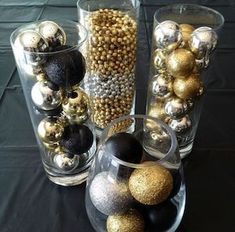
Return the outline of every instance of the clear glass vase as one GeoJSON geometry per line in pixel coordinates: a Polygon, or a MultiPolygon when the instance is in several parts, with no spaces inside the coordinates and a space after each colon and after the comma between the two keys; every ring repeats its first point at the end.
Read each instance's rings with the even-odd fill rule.
{"type": "Polygon", "coordinates": [[[11,36],[11,43],[24,94],[41,155],[44,168],[50,180],[60,185],[76,185],[81,183],[86,180],[88,174],[88,170],[96,148],[96,144],[94,131],[94,127],[89,119],[90,113],[89,99],[85,92],[79,87],[85,74],[85,60],[80,51],[87,37],[87,32],[83,26],[75,22],[64,20],[57,20],[51,21],[47,20],[45,21],[39,21],[24,25],[14,31],[11,36]]]}
{"type": "Polygon", "coordinates": [[[182,158],[191,152],[202,108],[202,96],[205,92],[207,87],[209,78],[206,72],[218,40],[218,35],[223,26],[224,20],[223,16],[218,12],[212,9],[198,5],[188,4],[175,4],[158,9],[154,16],[153,34],[152,41],[152,49],[148,89],[147,107],[146,114],[153,117],[156,117],[166,122],[176,133],[179,145],[180,153],[182,158]]]}
{"type": "Polygon", "coordinates": [[[138,20],[139,8],[140,4],[138,0],[101,0],[97,1],[93,0],[80,0],[77,2],[78,14],[78,21],[88,29],[88,39],[84,51],[87,62],[87,72],[85,78],[85,89],[90,97],[92,109],[92,119],[95,124],[97,129],[103,129],[113,120],[121,116],[127,115],[134,112],[135,96],[135,74],[136,52],[137,40],[138,20]]]}
{"type": "Polygon", "coordinates": [[[182,165],[178,150],[178,145],[176,137],[174,133],[166,124],[159,120],[151,117],[140,115],[130,115],[115,120],[103,131],[95,158],[91,167],[87,181],[86,196],[85,200],[87,213],[93,227],[97,232],[106,231],[111,232],[116,231],[129,232],[140,231],[175,231],[179,224],[182,218],[185,206],[185,186],[182,165]]]}

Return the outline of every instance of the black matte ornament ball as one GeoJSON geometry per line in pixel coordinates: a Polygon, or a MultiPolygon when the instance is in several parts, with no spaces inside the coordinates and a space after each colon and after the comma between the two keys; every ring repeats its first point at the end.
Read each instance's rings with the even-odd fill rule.
{"type": "Polygon", "coordinates": [[[162,203],[154,206],[145,206],[141,205],[136,208],[141,212],[144,217],[146,226],[146,231],[149,232],[161,232],[166,231],[172,227],[172,226],[175,222],[177,215],[177,209],[175,205],[170,201],[166,201],[162,203]]]}
{"type": "Polygon", "coordinates": [[[91,147],[93,143],[93,134],[92,132],[87,126],[83,125],[74,124],[72,125],[67,126],[64,128],[64,132],[61,139],[60,143],[61,145],[65,150],[67,152],[70,154],[74,154],[79,155],[84,153],[88,151],[91,147]]]}
{"type": "Polygon", "coordinates": [[[106,146],[106,151],[110,154],[111,154],[124,161],[134,163],[140,163],[140,162],[142,158],[143,150],[142,146],[138,140],[131,134],[123,132],[122,133],[118,133],[114,135],[113,135],[107,140],[105,144],[106,146]]]}
{"type": "Polygon", "coordinates": [[[77,50],[70,50],[71,46],[65,45],[62,46],[58,47],[57,46],[56,51],[61,51],[50,56],[45,64],[44,63],[43,69],[45,73],[47,76],[47,80],[48,80],[55,85],[59,86],[60,87],[70,87],[80,83],[84,77],[85,73],[85,61],[83,55],[77,50]]]}

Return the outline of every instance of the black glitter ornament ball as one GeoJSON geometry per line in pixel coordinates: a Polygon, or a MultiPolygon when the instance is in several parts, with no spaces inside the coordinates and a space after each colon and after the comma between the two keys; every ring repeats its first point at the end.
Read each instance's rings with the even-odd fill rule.
{"type": "Polygon", "coordinates": [[[47,76],[47,79],[52,83],[58,86],[63,87],[70,87],[80,83],[84,77],[85,73],[85,61],[83,55],[77,50],[70,50],[71,46],[65,45],[56,48],[56,51],[60,51],[64,50],[64,52],[55,53],[55,54],[48,58],[47,62],[44,64],[43,69],[47,76]]]}
{"type": "Polygon", "coordinates": [[[144,217],[146,224],[146,231],[149,232],[154,232],[158,231],[159,232],[168,231],[172,226],[175,222],[177,215],[177,209],[175,205],[170,201],[166,201],[162,203],[154,206],[138,206],[137,209],[141,212],[144,217]]]}
{"type": "Polygon", "coordinates": [[[75,154],[77,155],[82,154],[88,151],[91,147],[93,143],[93,134],[92,132],[87,126],[83,125],[73,124],[74,125],[69,125],[64,128],[64,132],[61,139],[60,143],[61,145],[65,150],[67,152],[71,154],[75,154]]]}
{"type": "Polygon", "coordinates": [[[118,133],[112,136],[106,141],[105,146],[106,146],[105,150],[110,154],[111,154],[124,161],[134,163],[140,163],[142,156],[143,150],[142,146],[138,140],[132,135],[128,133],[122,132],[123,133],[118,133]]]}

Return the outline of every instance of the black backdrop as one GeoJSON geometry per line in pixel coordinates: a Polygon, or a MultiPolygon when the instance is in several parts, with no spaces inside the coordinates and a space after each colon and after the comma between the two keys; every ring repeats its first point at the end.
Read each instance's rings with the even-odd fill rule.
{"type": "MultiPolygon", "coordinates": [[[[49,17],[61,17],[77,21],[76,1],[68,0],[0,0],[0,232],[63,232],[84,231],[89,232],[93,231],[86,215],[84,204],[84,196],[85,184],[75,187],[60,187],[50,182],[45,175],[42,166],[39,153],[28,114],[9,42],[10,33],[17,27],[24,23],[49,17]]],[[[224,16],[226,21],[213,62],[207,74],[210,79],[209,87],[205,97],[205,102],[192,154],[184,162],[187,190],[187,200],[184,218],[178,231],[182,232],[235,231],[235,218],[233,210],[235,206],[235,141],[235,119],[234,115],[235,89],[234,73],[235,47],[235,0],[192,0],[186,2],[200,4],[211,7],[221,12],[224,16]]],[[[140,24],[137,73],[137,100],[136,113],[144,113],[148,73],[148,65],[153,12],[161,6],[180,1],[168,0],[142,0],[140,16],[140,24]]]]}

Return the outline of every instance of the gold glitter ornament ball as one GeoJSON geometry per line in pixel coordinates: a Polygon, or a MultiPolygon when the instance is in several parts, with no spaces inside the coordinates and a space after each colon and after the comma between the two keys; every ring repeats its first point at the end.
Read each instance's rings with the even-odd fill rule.
{"type": "Polygon", "coordinates": [[[158,102],[158,103],[151,105],[150,105],[147,115],[152,117],[157,118],[161,120],[166,122],[167,120],[168,115],[166,113],[164,109],[164,103],[158,102]]]}
{"type": "Polygon", "coordinates": [[[122,214],[109,216],[107,220],[106,227],[107,225],[107,232],[144,232],[144,226],[145,228],[144,221],[144,220],[142,216],[137,210],[131,209],[127,212],[128,213],[122,214]]]}
{"type": "Polygon", "coordinates": [[[155,205],[160,203],[167,199],[171,192],[173,188],[173,179],[171,174],[167,169],[162,166],[152,163],[148,162],[150,166],[142,168],[136,169],[131,175],[129,181],[129,188],[132,195],[136,200],[143,204],[148,205],[155,205]]]}
{"type": "Polygon", "coordinates": [[[167,69],[170,74],[175,77],[182,78],[184,78],[188,76],[193,71],[195,64],[195,59],[193,53],[185,49],[181,48],[179,49],[177,49],[170,54],[167,58],[166,63],[167,69]]]}
{"type": "Polygon", "coordinates": [[[196,74],[191,74],[190,76],[185,79],[175,79],[173,86],[175,94],[180,98],[183,99],[195,98],[196,96],[200,96],[203,92],[203,86],[201,81],[200,80],[198,75],[196,74]]]}

